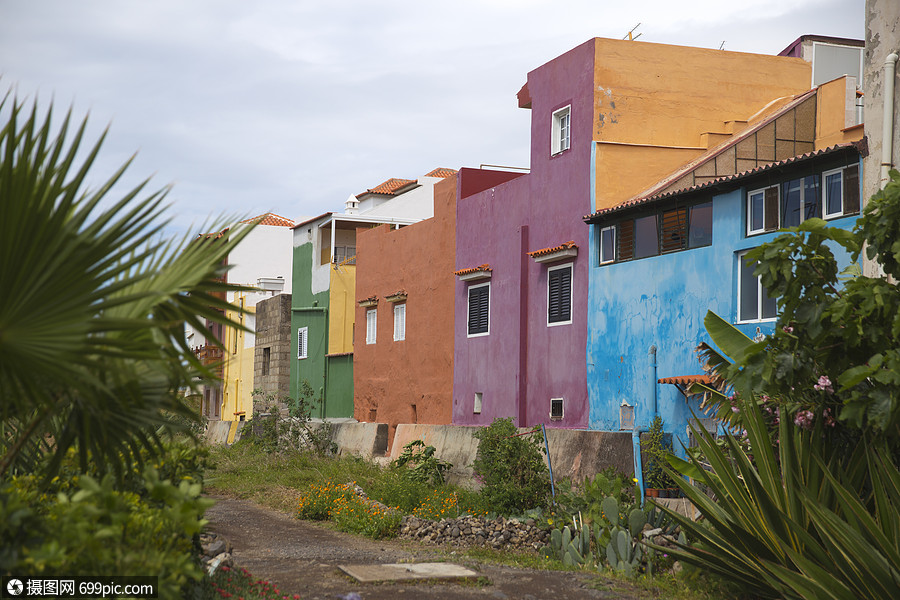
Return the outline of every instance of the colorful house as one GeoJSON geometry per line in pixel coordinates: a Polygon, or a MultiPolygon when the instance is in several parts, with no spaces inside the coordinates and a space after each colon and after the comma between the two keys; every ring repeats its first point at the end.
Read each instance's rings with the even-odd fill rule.
{"type": "Polygon", "coordinates": [[[290,396],[296,398],[305,397],[314,404],[313,416],[321,418],[350,418],[354,416],[353,395],[353,360],[355,315],[356,311],[357,233],[383,224],[397,229],[434,216],[433,187],[454,171],[446,169],[437,169],[416,180],[392,179],[346,200],[344,213],[327,213],[298,224],[293,231],[293,289],[291,309],[292,346],[294,350],[290,370],[290,396]]]}
{"type": "Polygon", "coordinates": [[[434,217],[400,229],[392,229],[387,225],[360,232],[357,239],[356,321],[367,326],[356,328],[354,343],[354,416],[358,421],[389,423],[389,446],[398,423],[426,423],[447,424],[451,421],[450,407],[452,395],[452,281],[446,276],[453,268],[455,248],[455,222],[457,175],[452,175],[434,186],[434,217]]]}
{"type": "MultiPolygon", "coordinates": [[[[290,252],[292,220],[270,213],[239,222],[237,228],[256,221],[256,226],[226,258],[229,268],[226,274],[226,282],[257,288],[257,291],[229,292],[224,299],[236,307],[226,312],[226,316],[248,328],[248,331],[207,323],[216,339],[224,346],[224,351],[190,326],[185,327],[188,342],[205,364],[219,364],[218,372],[221,376],[221,383],[203,385],[201,408],[202,415],[211,420],[245,420],[252,416],[253,411],[255,324],[255,307],[257,302],[283,292],[291,293],[291,271],[290,252]]],[[[227,230],[212,235],[227,235],[227,230]]]]}
{"type": "MultiPolygon", "coordinates": [[[[842,77],[805,92],[773,103],[748,119],[745,128],[627,201],[584,217],[590,228],[590,269],[587,366],[591,429],[609,430],[645,428],[657,413],[665,421],[665,429],[689,446],[688,423],[699,404],[684,393],[688,385],[703,376],[695,351],[700,342],[710,342],[702,321],[709,310],[730,321],[751,338],[771,332],[776,316],[775,302],[752,274],[756,265],[742,259],[747,251],[774,238],[779,228],[794,226],[811,217],[825,218],[835,227],[852,227],[860,210],[860,189],[862,125],[857,122],[855,79],[842,77]]],[[[850,257],[840,249],[834,251],[846,265],[850,257]]],[[[716,423],[703,419],[702,424],[713,429],[716,423]]]]}
{"type": "Polygon", "coordinates": [[[519,107],[531,109],[531,172],[471,195],[460,194],[457,209],[453,423],[485,425],[498,417],[513,417],[519,427],[543,423],[556,427],[583,428],[600,424],[589,416],[587,369],[595,358],[588,353],[589,268],[594,253],[589,234],[580,222],[583,214],[618,204],[656,183],[659,179],[722,141],[773,99],[807,91],[810,65],[797,59],[594,38],[531,72],[518,95],[519,107]]]}

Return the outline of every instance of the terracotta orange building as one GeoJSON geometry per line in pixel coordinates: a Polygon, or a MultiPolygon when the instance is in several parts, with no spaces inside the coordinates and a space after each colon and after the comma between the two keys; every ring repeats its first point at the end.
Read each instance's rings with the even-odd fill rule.
{"type": "Polygon", "coordinates": [[[354,417],[359,421],[389,423],[389,444],[398,423],[450,423],[453,373],[453,279],[447,275],[452,272],[455,255],[455,221],[457,177],[453,175],[434,186],[434,217],[399,229],[384,225],[357,233],[356,313],[354,338],[354,417]]]}

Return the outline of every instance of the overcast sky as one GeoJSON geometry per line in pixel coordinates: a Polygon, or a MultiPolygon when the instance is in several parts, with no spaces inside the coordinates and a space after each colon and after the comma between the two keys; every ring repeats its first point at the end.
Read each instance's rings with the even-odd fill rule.
{"type": "Polygon", "coordinates": [[[178,229],[201,224],[211,215],[254,215],[269,211],[294,219],[343,208],[344,200],[391,177],[414,179],[437,167],[494,165],[529,166],[529,111],[517,108],[516,95],[531,70],[592,37],[621,38],[639,22],[640,41],[676,44],[775,55],[803,33],[864,38],[864,0],[647,0],[632,2],[601,0],[456,0],[452,2],[389,0],[0,0],[0,89],[15,87],[19,96],[54,101],[58,109],[73,106],[77,116],[89,115],[95,137],[108,124],[110,132],[94,176],[106,175],[137,151],[128,181],[133,183],[152,175],[152,189],[175,184],[169,197],[178,229]]]}

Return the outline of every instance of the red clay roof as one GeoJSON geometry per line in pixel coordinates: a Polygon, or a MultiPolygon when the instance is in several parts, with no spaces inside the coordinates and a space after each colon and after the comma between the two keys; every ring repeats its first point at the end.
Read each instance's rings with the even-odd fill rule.
{"type": "Polygon", "coordinates": [[[586,221],[590,221],[602,216],[636,206],[647,204],[689,192],[697,191],[714,186],[734,181],[749,176],[759,174],[780,167],[803,161],[812,158],[834,153],[854,147],[863,155],[868,155],[867,145],[865,139],[858,142],[847,142],[839,143],[829,147],[795,156],[783,160],[765,164],[743,172],[724,176],[683,189],[633,199],[598,211],[582,218],[586,221]]]}
{"type": "Polygon", "coordinates": [[[293,220],[269,212],[240,222],[245,223],[258,222],[259,225],[275,226],[294,227],[295,225],[293,220]]]}
{"type": "Polygon", "coordinates": [[[708,375],[691,375],[689,376],[681,376],[662,378],[658,379],[658,383],[681,385],[688,385],[694,383],[700,383],[710,385],[712,381],[708,375]]]}
{"type": "Polygon", "coordinates": [[[537,257],[568,249],[577,248],[577,246],[574,241],[569,241],[560,245],[553,247],[541,249],[534,251],[528,252],[527,254],[532,257],[537,257]]]}
{"type": "Polygon", "coordinates": [[[460,270],[454,272],[454,275],[459,276],[465,275],[470,273],[481,272],[488,272],[492,271],[492,270],[489,264],[483,264],[476,267],[468,268],[460,270]]]}
{"type": "Polygon", "coordinates": [[[398,190],[409,185],[417,183],[415,180],[411,180],[395,178],[391,178],[372,188],[368,189],[364,192],[357,195],[356,197],[359,198],[367,194],[372,193],[390,195],[395,195],[398,190]]]}
{"type": "Polygon", "coordinates": [[[457,171],[453,169],[447,168],[437,168],[432,171],[426,174],[425,176],[430,177],[435,177],[446,178],[451,176],[457,173],[457,171]]]}

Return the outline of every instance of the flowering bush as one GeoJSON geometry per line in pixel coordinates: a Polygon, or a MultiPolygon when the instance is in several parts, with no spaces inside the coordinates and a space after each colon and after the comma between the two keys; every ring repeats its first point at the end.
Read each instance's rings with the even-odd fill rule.
{"type": "Polygon", "coordinates": [[[274,584],[264,580],[257,580],[245,569],[232,569],[228,567],[221,567],[208,582],[214,598],[218,597],[224,599],[232,598],[236,600],[299,600],[300,596],[296,594],[292,595],[285,594],[274,584]]]}
{"type": "Polygon", "coordinates": [[[311,485],[302,493],[298,503],[298,516],[304,519],[333,521],[343,531],[362,534],[375,539],[395,536],[402,518],[398,509],[384,506],[380,503],[361,498],[355,491],[355,482],[337,485],[329,483],[311,485]]]}

